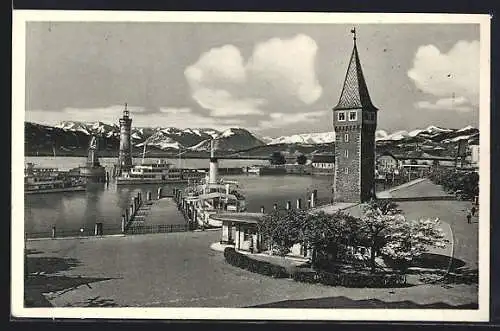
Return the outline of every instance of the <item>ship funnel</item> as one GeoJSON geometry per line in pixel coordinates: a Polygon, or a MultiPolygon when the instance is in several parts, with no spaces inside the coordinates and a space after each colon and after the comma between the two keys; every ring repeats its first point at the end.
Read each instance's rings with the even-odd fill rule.
{"type": "Polygon", "coordinates": [[[210,148],[210,157],[213,158],[215,157],[215,140],[212,139],[211,141],[210,148]]]}
{"type": "Polygon", "coordinates": [[[211,151],[210,158],[209,177],[209,183],[211,184],[215,184],[217,183],[218,171],[218,161],[216,157],[215,156],[215,140],[211,140],[211,151]]]}

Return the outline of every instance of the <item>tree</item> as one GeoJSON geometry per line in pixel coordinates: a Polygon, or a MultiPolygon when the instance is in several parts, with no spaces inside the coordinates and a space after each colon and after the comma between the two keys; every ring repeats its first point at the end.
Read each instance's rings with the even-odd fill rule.
{"type": "Polygon", "coordinates": [[[258,224],[259,232],[263,237],[271,246],[270,248],[277,251],[280,256],[284,256],[290,252],[290,248],[296,243],[299,242],[301,223],[305,220],[306,214],[302,211],[291,210],[287,211],[274,210],[270,213],[265,215],[258,224]]]}
{"type": "Polygon", "coordinates": [[[356,225],[358,243],[359,242],[365,246],[370,248],[370,269],[373,274],[376,270],[376,260],[375,262],[376,253],[388,243],[394,231],[400,229],[404,221],[404,218],[393,202],[380,200],[373,200],[362,205],[363,215],[361,218],[357,219],[357,227],[356,225]]]}
{"type": "Polygon", "coordinates": [[[439,226],[439,219],[428,219],[410,220],[400,224],[400,228],[392,233],[388,242],[381,250],[381,253],[391,258],[399,267],[401,271],[405,271],[410,265],[413,260],[429,250],[432,247],[444,248],[448,242],[442,230],[439,226]]]}
{"type": "Polygon", "coordinates": [[[311,262],[313,268],[318,267],[318,255],[325,253],[332,248],[338,249],[340,245],[353,245],[356,241],[355,232],[356,218],[339,211],[329,215],[322,211],[313,214],[309,213],[302,228],[301,237],[302,242],[313,251],[311,262]]]}
{"type": "Polygon", "coordinates": [[[299,154],[296,159],[296,162],[300,165],[305,165],[307,161],[307,157],[303,154],[299,154]]]}
{"type": "Polygon", "coordinates": [[[286,163],[285,157],[284,156],[281,152],[277,151],[274,151],[270,156],[269,160],[272,165],[281,165],[286,163]]]}
{"type": "Polygon", "coordinates": [[[479,194],[479,174],[474,171],[461,172],[454,169],[441,169],[437,168],[432,171],[429,176],[430,180],[436,184],[440,185],[447,191],[453,193],[459,193],[465,198],[470,199],[479,194]]]}
{"type": "Polygon", "coordinates": [[[312,214],[305,210],[276,210],[265,216],[259,223],[259,231],[265,239],[280,256],[284,256],[289,253],[292,246],[299,243],[312,250],[312,266],[316,267],[318,254],[324,252],[333,245],[344,244],[351,242],[355,239],[352,228],[349,224],[356,224],[354,217],[338,212],[331,214],[320,212],[312,214]]]}

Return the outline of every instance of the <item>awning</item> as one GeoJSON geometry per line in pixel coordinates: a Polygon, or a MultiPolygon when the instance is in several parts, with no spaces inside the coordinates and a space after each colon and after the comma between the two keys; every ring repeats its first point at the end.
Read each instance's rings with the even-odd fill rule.
{"type": "Polygon", "coordinates": [[[238,200],[236,196],[232,194],[228,194],[220,192],[212,192],[214,193],[203,194],[198,196],[198,199],[201,200],[205,200],[217,198],[226,198],[234,200],[238,200]]]}
{"type": "Polygon", "coordinates": [[[221,221],[228,221],[234,223],[257,224],[259,221],[265,214],[260,213],[240,212],[230,212],[228,213],[221,213],[211,214],[209,217],[214,220],[221,221]]]}

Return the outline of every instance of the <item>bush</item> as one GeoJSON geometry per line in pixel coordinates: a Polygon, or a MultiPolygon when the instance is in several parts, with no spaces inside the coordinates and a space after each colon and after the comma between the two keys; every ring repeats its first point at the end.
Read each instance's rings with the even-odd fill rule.
{"type": "Polygon", "coordinates": [[[313,271],[298,271],[292,274],[292,279],[299,282],[312,283],[317,283],[318,281],[317,273],[313,271]]]}
{"type": "Polygon", "coordinates": [[[433,183],[443,186],[444,190],[450,193],[454,193],[460,196],[465,199],[470,199],[479,194],[479,177],[478,173],[473,171],[461,172],[454,169],[435,169],[430,173],[429,177],[433,183]]]}
{"type": "Polygon", "coordinates": [[[285,268],[280,266],[274,265],[268,262],[251,259],[251,258],[243,254],[239,253],[232,247],[227,247],[224,251],[224,256],[226,261],[230,264],[237,267],[248,270],[248,271],[276,278],[288,278],[289,275],[285,268]]]}
{"type": "Polygon", "coordinates": [[[406,278],[404,275],[394,274],[371,274],[349,273],[333,273],[322,271],[315,272],[313,271],[298,271],[291,276],[296,281],[308,283],[318,283],[329,286],[341,286],[355,288],[387,288],[400,287],[406,285],[406,278]]]}
{"type": "Polygon", "coordinates": [[[314,284],[317,283],[330,286],[340,286],[356,288],[361,288],[365,287],[372,288],[387,288],[400,287],[406,285],[406,276],[398,274],[372,274],[350,273],[334,273],[323,271],[312,271],[296,270],[289,274],[284,267],[272,264],[268,262],[253,259],[244,254],[238,253],[233,247],[227,247],[224,251],[225,260],[232,265],[246,270],[275,278],[286,278],[290,277],[295,281],[314,284]]]}

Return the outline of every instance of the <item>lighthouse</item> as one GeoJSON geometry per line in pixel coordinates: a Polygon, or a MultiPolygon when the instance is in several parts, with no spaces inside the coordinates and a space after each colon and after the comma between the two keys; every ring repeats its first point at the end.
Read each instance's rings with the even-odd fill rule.
{"type": "Polygon", "coordinates": [[[218,171],[218,161],[216,157],[215,156],[215,140],[211,140],[211,152],[210,156],[209,177],[209,184],[215,184],[217,183],[218,171]]]}
{"type": "Polygon", "coordinates": [[[131,128],[132,120],[129,116],[129,112],[127,108],[127,104],[125,102],[125,108],[123,112],[123,117],[119,119],[120,129],[120,143],[118,163],[118,171],[121,175],[122,172],[128,172],[132,166],[131,145],[131,128]]]}

